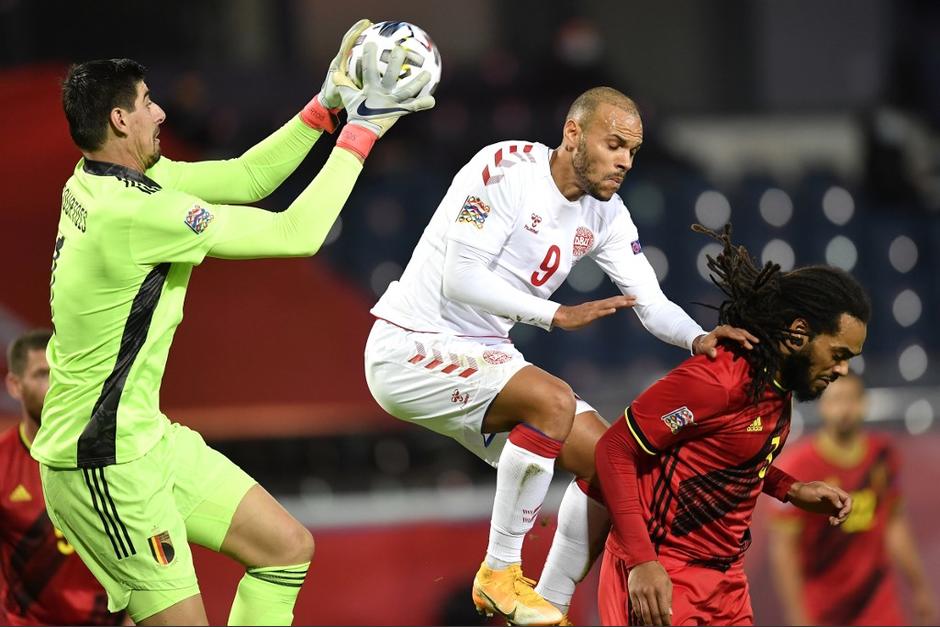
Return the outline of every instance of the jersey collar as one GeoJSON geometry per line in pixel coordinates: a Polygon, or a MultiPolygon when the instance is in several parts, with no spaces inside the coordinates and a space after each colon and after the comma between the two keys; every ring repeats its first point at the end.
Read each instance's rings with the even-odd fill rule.
{"type": "Polygon", "coordinates": [[[867,455],[869,444],[867,436],[862,433],[847,449],[839,446],[821,429],[815,440],[816,450],[822,458],[833,465],[843,468],[851,468],[857,466],[867,455]]]}
{"type": "Polygon", "coordinates": [[[113,176],[120,179],[126,179],[150,187],[161,189],[159,184],[140,172],[120,165],[106,162],[92,160],[84,158],[83,170],[90,174],[98,176],[113,176]]]}
{"type": "Polygon", "coordinates": [[[28,453],[31,449],[31,443],[28,441],[25,430],[25,426],[23,423],[19,423],[18,430],[19,438],[23,446],[26,448],[28,453]]]}

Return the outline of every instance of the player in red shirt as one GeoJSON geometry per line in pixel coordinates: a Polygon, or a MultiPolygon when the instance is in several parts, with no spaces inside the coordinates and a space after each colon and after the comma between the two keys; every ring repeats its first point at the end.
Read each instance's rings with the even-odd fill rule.
{"type": "Polygon", "coordinates": [[[781,508],[774,513],[771,536],[771,558],[775,580],[789,623],[797,625],[907,625],[902,611],[892,562],[897,565],[910,583],[916,619],[921,625],[937,624],[937,609],[900,501],[897,450],[885,434],[866,433],[862,427],[865,411],[865,395],[863,381],[852,373],[829,386],[817,405],[823,426],[815,436],[801,441],[779,460],[779,467],[799,478],[817,476],[848,491],[853,499],[853,510],[844,524],[837,528],[828,527],[819,519],[792,508],[781,508]]]}
{"type": "Polygon", "coordinates": [[[48,386],[49,367],[44,352],[50,336],[49,331],[32,331],[14,340],[8,351],[6,385],[11,396],[21,402],[22,422],[0,435],[0,596],[0,622],[9,625],[115,625],[122,623],[125,615],[108,613],[106,593],[87,569],[66,539],[52,524],[47,514],[42,490],[38,463],[30,456],[29,447],[39,426],[43,403],[48,386]]]}
{"type": "Polygon", "coordinates": [[[599,442],[596,451],[597,472],[613,523],[601,572],[598,601],[602,624],[754,624],[742,558],[751,541],[749,528],[756,499],[762,491],[809,511],[828,514],[830,525],[842,524],[852,507],[849,494],[821,482],[801,483],[770,465],[788,437],[792,396],[802,401],[818,396],[832,380],[848,371],[848,360],[862,351],[871,307],[862,287],[848,273],[822,265],[782,272],[776,263],[757,268],[744,248],[731,245],[729,224],[721,236],[696,226],[724,243],[722,252],[708,263],[714,280],[727,297],[718,310],[720,322],[745,329],[761,339],[751,352],[726,344],[713,362],[699,356],[691,357],[643,392],[599,442]]]}

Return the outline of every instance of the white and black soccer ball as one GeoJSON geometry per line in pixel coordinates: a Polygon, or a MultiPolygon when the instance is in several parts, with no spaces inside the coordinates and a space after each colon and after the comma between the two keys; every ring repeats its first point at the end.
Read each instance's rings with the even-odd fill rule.
{"type": "Polygon", "coordinates": [[[424,30],[410,23],[402,21],[385,21],[374,24],[363,32],[353,46],[349,63],[349,75],[358,86],[362,86],[362,57],[365,44],[371,42],[375,43],[378,55],[377,66],[380,76],[384,76],[391,51],[397,44],[406,50],[406,58],[399,76],[399,80],[413,76],[422,71],[428,71],[431,79],[418,96],[433,94],[441,78],[442,65],[440,53],[432,40],[424,30]]]}

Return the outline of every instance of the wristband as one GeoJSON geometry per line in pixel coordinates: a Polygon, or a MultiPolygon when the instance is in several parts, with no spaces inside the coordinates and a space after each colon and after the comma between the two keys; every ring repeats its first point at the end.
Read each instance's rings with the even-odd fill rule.
{"type": "Polygon", "coordinates": [[[324,131],[332,134],[336,129],[339,123],[339,119],[337,114],[341,108],[329,109],[323,106],[319,99],[319,93],[311,99],[311,100],[301,111],[299,115],[302,121],[312,129],[324,131]]]}
{"type": "Polygon", "coordinates": [[[378,137],[375,133],[368,129],[355,124],[347,124],[341,132],[336,142],[336,146],[344,148],[356,154],[364,160],[368,155],[378,137]]]}

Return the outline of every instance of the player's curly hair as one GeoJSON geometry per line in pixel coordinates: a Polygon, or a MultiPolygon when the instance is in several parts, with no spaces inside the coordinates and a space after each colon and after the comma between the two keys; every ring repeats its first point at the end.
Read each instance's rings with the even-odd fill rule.
{"type": "Polygon", "coordinates": [[[710,236],[722,244],[722,250],[716,257],[706,256],[711,279],[727,298],[717,307],[705,305],[719,312],[719,324],[727,324],[746,329],[761,340],[750,351],[733,342],[725,343],[726,348],[748,361],[752,379],[751,398],[756,402],[781,366],[783,356],[779,345],[788,340],[798,345],[820,333],[833,334],[838,332],[842,314],[848,314],[867,324],[870,318],[871,306],[869,298],[864,289],[851,275],[840,269],[823,265],[806,266],[787,272],[781,271],[780,265],[769,261],[760,268],[743,245],[734,245],[731,239],[732,227],[729,222],[720,234],[698,224],[692,224],[692,230],[710,236]],[[801,333],[791,330],[790,325],[797,317],[806,320],[809,332],[801,333]]]}

